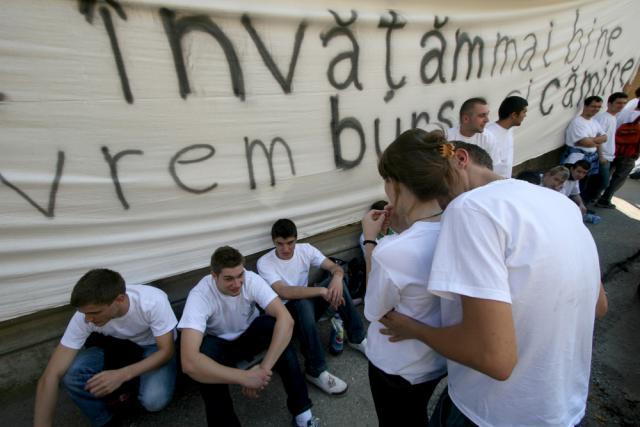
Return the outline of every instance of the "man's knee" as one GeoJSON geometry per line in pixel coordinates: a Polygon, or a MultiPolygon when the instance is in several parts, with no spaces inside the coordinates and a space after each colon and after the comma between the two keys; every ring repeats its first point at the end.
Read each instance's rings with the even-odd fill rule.
{"type": "Polygon", "coordinates": [[[165,387],[153,387],[147,389],[139,395],[139,399],[140,403],[147,411],[152,412],[156,412],[161,410],[168,405],[171,399],[173,394],[173,390],[169,390],[165,387]]]}

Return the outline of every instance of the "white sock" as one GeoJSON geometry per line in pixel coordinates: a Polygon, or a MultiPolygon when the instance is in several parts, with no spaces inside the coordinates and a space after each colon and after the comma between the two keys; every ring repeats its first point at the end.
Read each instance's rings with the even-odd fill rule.
{"type": "Polygon", "coordinates": [[[297,425],[297,426],[302,427],[306,426],[308,421],[312,419],[312,413],[310,409],[309,409],[298,415],[295,417],[295,421],[297,425]]]}

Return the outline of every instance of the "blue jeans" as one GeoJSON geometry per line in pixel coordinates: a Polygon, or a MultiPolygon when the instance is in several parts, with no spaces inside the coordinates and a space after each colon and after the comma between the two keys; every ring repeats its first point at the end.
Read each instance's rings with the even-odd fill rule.
{"type": "Polygon", "coordinates": [[[435,409],[429,421],[429,427],[473,427],[477,426],[457,408],[449,396],[448,392],[448,388],[445,388],[442,393],[435,409]]]}
{"type": "MultiPolygon", "coordinates": [[[[246,330],[235,341],[230,341],[211,335],[205,335],[199,351],[222,365],[234,367],[237,362],[250,359],[268,348],[271,342],[275,321],[274,317],[263,315],[256,318],[246,330]]],[[[301,372],[296,353],[293,347],[290,343],[283,352],[273,368],[281,377],[287,396],[287,408],[294,417],[311,408],[312,404],[308,396],[308,391],[301,372]]],[[[204,401],[207,420],[209,426],[240,426],[240,422],[236,416],[227,384],[208,384],[200,383],[200,390],[204,401]]]]}
{"type": "MultiPolygon", "coordinates": [[[[110,421],[113,415],[104,400],[96,397],[85,389],[86,382],[95,375],[103,371],[104,363],[104,350],[99,347],[90,347],[80,351],[73,361],[62,380],[62,385],[75,403],[89,419],[92,425],[101,426],[110,421]]],[[[139,379],[138,400],[145,409],[151,412],[158,411],[165,407],[171,400],[175,387],[177,362],[175,353],[171,360],[164,365],[155,370],[142,374],[139,379]]],[[[154,344],[142,346],[144,358],[157,351],[157,346],[154,344]]]]}
{"type": "MultiPolygon", "coordinates": [[[[295,322],[295,331],[301,347],[301,351],[305,359],[305,372],[315,378],[327,369],[324,350],[317,327],[316,322],[329,306],[328,302],[321,297],[293,300],[288,301],[286,305],[295,322]]],[[[361,343],[366,336],[363,322],[354,305],[347,287],[343,281],[343,296],[345,303],[337,309],[343,321],[348,340],[352,343],[361,343]]],[[[318,285],[328,287],[332,276],[330,276],[318,285]]]]}

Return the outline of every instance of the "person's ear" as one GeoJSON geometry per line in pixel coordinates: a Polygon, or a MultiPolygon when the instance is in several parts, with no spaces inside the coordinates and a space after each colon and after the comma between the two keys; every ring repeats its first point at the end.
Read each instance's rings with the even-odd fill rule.
{"type": "Polygon", "coordinates": [[[461,148],[459,148],[455,150],[454,157],[456,166],[460,167],[461,168],[465,167],[469,162],[469,155],[467,151],[461,148]]]}

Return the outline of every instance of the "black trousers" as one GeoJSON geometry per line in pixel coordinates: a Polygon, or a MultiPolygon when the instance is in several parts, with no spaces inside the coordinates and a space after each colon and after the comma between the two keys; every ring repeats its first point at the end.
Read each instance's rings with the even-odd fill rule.
{"type": "Polygon", "coordinates": [[[368,376],[379,425],[383,427],[390,426],[426,426],[428,422],[427,405],[434,390],[443,376],[423,383],[413,385],[401,376],[387,374],[369,362],[368,376]]]}

